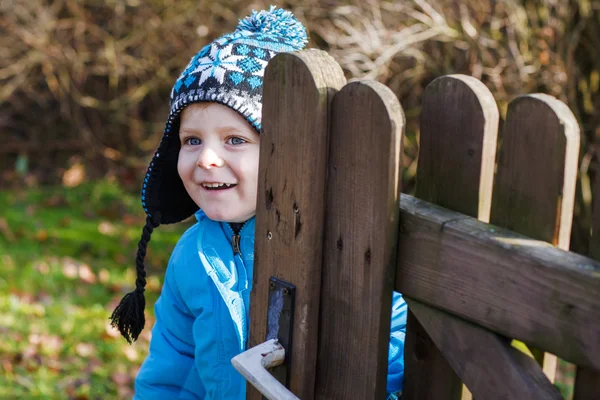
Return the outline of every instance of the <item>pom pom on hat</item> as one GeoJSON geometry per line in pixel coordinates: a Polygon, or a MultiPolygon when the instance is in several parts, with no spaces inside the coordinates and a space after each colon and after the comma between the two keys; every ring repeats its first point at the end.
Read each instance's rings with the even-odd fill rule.
{"type": "Polygon", "coordinates": [[[241,20],[238,25],[236,32],[244,31],[254,33],[261,33],[274,36],[285,37],[287,44],[294,47],[298,50],[302,49],[307,44],[308,39],[305,27],[301,24],[291,12],[283,9],[277,9],[272,5],[269,10],[263,10],[258,12],[253,10],[251,15],[241,20]]]}

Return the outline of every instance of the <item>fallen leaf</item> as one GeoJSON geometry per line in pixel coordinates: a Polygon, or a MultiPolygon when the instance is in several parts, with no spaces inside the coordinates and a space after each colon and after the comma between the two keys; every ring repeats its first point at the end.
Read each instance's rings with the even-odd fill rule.
{"type": "Polygon", "coordinates": [[[78,268],[77,264],[73,260],[69,258],[64,258],[62,264],[62,269],[63,273],[67,278],[74,279],[78,276],[78,268]]]}
{"type": "Polygon", "coordinates": [[[44,261],[39,261],[34,265],[34,269],[41,273],[41,274],[46,275],[50,272],[49,271],[50,268],[48,263],[44,261]]]}
{"type": "Polygon", "coordinates": [[[155,292],[160,293],[162,286],[160,280],[157,276],[151,276],[147,278],[146,290],[148,290],[152,292],[155,292]]]}
{"type": "Polygon", "coordinates": [[[58,353],[61,349],[63,341],[59,336],[53,335],[42,335],[41,340],[41,346],[47,353],[52,354],[58,353]]]}
{"type": "Polygon", "coordinates": [[[106,321],[105,326],[105,332],[107,336],[112,338],[116,338],[120,336],[120,333],[116,328],[112,327],[111,323],[108,321],[106,321]]]}
{"type": "Polygon", "coordinates": [[[139,356],[139,355],[135,347],[128,345],[126,345],[122,347],[123,352],[127,359],[133,362],[138,360],[139,356]]]}
{"type": "Polygon", "coordinates": [[[36,239],[41,242],[45,242],[48,238],[48,234],[46,230],[41,229],[37,231],[36,235],[36,239]]]}
{"type": "Polygon", "coordinates": [[[98,231],[102,234],[106,235],[107,236],[111,236],[115,234],[117,230],[115,226],[109,222],[107,221],[103,221],[99,223],[98,227],[98,231]]]}
{"type": "Polygon", "coordinates": [[[85,169],[84,165],[80,163],[76,163],[63,174],[63,185],[67,187],[75,187],[82,183],[85,177],[85,169]]]}
{"type": "Polygon", "coordinates": [[[22,354],[22,358],[25,359],[30,359],[34,357],[37,353],[37,346],[35,343],[31,343],[23,350],[22,354]]]}
{"type": "Polygon", "coordinates": [[[41,337],[40,335],[36,333],[33,333],[29,335],[29,343],[36,345],[41,343],[41,337]]]}
{"type": "Polygon", "coordinates": [[[106,283],[108,282],[110,278],[110,274],[108,270],[106,269],[101,269],[99,272],[98,277],[101,283],[106,283]]]}
{"type": "Polygon", "coordinates": [[[76,353],[80,356],[86,358],[94,354],[95,354],[96,349],[95,349],[94,345],[87,343],[78,343],[75,348],[76,353]]]}
{"type": "Polygon", "coordinates": [[[79,278],[84,282],[90,284],[95,283],[97,279],[95,275],[87,264],[81,264],[78,269],[79,278]]]}
{"type": "Polygon", "coordinates": [[[12,373],[13,371],[13,365],[10,361],[5,359],[5,360],[2,361],[3,368],[6,374],[7,373],[12,373]]]}

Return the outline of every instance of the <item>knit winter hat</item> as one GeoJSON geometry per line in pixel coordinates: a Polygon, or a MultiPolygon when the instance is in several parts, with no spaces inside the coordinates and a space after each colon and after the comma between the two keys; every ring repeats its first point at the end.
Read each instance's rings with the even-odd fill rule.
{"type": "Polygon", "coordinates": [[[145,305],[144,290],[146,282],[145,278],[144,259],[152,231],[161,224],[177,223],[197,212],[198,207],[187,193],[177,171],[177,163],[180,147],[179,132],[180,116],[183,109],[190,104],[200,102],[215,102],[225,105],[238,112],[260,133],[261,123],[263,76],[267,64],[277,53],[301,50],[308,43],[305,27],[288,11],[271,6],[269,10],[253,11],[251,15],[240,21],[236,30],[219,38],[202,48],[191,60],[177,80],[171,92],[170,112],[161,142],[148,168],[142,187],[142,205],[147,215],[146,222],[138,248],[136,260],[136,289],[124,297],[111,316],[112,325],[117,328],[129,343],[136,340],[145,325],[144,311],[145,305]]]}

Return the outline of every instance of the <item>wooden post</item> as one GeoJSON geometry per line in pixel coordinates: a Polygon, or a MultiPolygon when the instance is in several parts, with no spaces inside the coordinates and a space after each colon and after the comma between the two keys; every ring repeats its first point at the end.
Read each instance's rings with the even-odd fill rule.
{"type": "MultiPolygon", "coordinates": [[[[579,142],[579,129],[576,119],[566,105],[553,97],[542,94],[519,96],[510,102],[503,134],[503,146],[500,153],[494,190],[494,197],[491,218],[491,223],[531,237],[551,243],[567,251],[569,247],[578,164],[579,142]]],[[[545,358],[542,350],[532,349],[533,354],[552,383],[556,375],[557,357],[549,354],[545,358]]]]}
{"type": "MultiPolygon", "coordinates": [[[[490,210],[498,123],[498,110],[492,94],[479,80],[463,75],[452,75],[436,79],[428,86],[424,94],[421,118],[420,145],[417,179],[416,197],[477,218],[487,222],[490,210]]],[[[460,380],[416,318],[412,317],[409,307],[409,321],[405,346],[405,385],[403,399],[458,399],[462,396],[460,380]]],[[[400,235],[399,257],[402,257],[402,235],[400,235]]],[[[399,288],[402,283],[399,279],[396,284],[399,288]]]]}
{"type": "MultiPolygon", "coordinates": [[[[250,348],[265,341],[268,303],[269,278],[273,276],[296,285],[296,292],[292,349],[286,349],[286,359],[291,359],[290,390],[303,400],[311,400],[314,395],[322,256],[323,228],[326,188],[326,170],[328,145],[329,107],[334,94],[344,85],[345,79],[341,68],[327,53],[317,50],[308,50],[297,53],[278,55],[270,61],[265,73],[259,176],[255,249],[256,253],[251,296],[251,310],[250,348]]],[[[247,398],[258,400],[262,396],[249,384],[247,398]]]]}
{"type": "Polygon", "coordinates": [[[402,136],[405,118],[397,98],[389,88],[375,81],[351,82],[336,94],[333,102],[327,192],[327,205],[321,299],[321,311],[316,399],[385,399],[392,293],[395,269],[399,206],[400,171],[402,148],[402,136]]]}
{"type": "MultiPolygon", "coordinates": [[[[600,398],[600,371],[587,367],[577,366],[573,400],[595,400],[600,398]]],[[[592,232],[589,249],[590,257],[600,261],[600,175],[596,176],[592,223],[592,232]]]]}

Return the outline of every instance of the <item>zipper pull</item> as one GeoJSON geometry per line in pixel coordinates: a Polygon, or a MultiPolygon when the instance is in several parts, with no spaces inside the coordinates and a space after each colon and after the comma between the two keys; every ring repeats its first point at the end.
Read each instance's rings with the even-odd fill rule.
{"type": "Polygon", "coordinates": [[[234,255],[239,254],[240,254],[241,257],[240,242],[240,235],[236,234],[235,233],[232,237],[232,246],[234,254],[234,255]]]}

